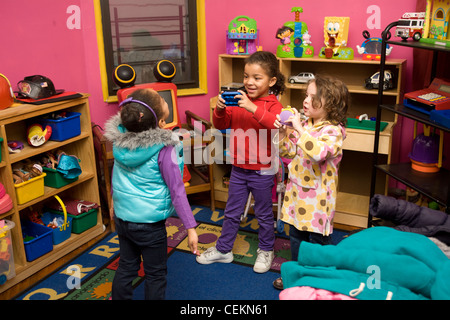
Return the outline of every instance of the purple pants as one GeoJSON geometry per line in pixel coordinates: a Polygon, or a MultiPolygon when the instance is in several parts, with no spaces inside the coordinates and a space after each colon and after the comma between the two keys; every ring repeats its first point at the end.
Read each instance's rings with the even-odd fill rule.
{"type": "Polygon", "coordinates": [[[226,253],[231,251],[238,232],[240,222],[240,218],[243,213],[248,197],[250,191],[254,199],[254,211],[259,224],[259,248],[265,251],[269,251],[273,250],[275,240],[273,208],[272,199],[272,189],[274,185],[274,175],[261,175],[259,171],[243,169],[238,167],[233,166],[230,178],[228,198],[224,214],[224,220],[221,235],[217,241],[216,247],[219,252],[226,253]]]}

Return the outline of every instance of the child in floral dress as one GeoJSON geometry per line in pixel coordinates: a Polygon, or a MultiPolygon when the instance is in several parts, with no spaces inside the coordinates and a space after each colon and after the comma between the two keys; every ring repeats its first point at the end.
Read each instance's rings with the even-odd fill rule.
{"type": "MultiPolygon", "coordinates": [[[[338,169],[343,153],[342,149],[345,136],[346,115],[349,102],[349,95],[347,87],[342,81],[331,77],[317,75],[308,84],[305,98],[303,104],[303,110],[307,120],[301,120],[299,112],[294,108],[294,114],[286,121],[292,124],[292,129],[287,129],[286,125],[281,124],[279,115],[274,123],[275,127],[279,128],[279,140],[280,156],[292,158],[289,168],[289,175],[281,215],[281,220],[289,225],[292,260],[297,261],[299,248],[302,241],[309,241],[313,243],[330,244],[330,236],[333,231],[333,220],[335,211],[338,179],[338,169]]],[[[281,277],[273,282],[275,287],[282,290],[282,281],[281,277]]]]}

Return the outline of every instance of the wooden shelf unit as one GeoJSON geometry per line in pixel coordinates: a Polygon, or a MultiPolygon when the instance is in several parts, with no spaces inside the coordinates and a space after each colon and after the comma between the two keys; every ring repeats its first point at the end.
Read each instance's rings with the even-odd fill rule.
{"type": "MultiPolygon", "coordinates": [[[[375,117],[377,113],[377,107],[378,89],[369,90],[364,87],[365,79],[371,76],[380,69],[380,62],[365,60],[358,58],[351,60],[337,60],[314,57],[312,58],[278,58],[281,72],[286,76],[286,90],[279,98],[283,106],[291,106],[301,110],[307,84],[291,84],[287,81],[289,77],[303,71],[308,72],[332,75],[345,82],[351,94],[351,105],[347,116],[354,118],[365,113],[370,117],[375,117]]],[[[375,135],[374,131],[346,128],[347,136],[344,142],[344,155],[340,168],[338,193],[336,213],[334,221],[341,224],[358,227],[366,227],[368,219],[372,163],[372,156],[375,135]]],[[[233,82],[242,83],[244,66],[246,56],[222,54],[219,57],[219,88],[233,82]]],[[[384,99],[393,104],[399,103],[403,96],[406,59],[389,59],[385,64],[394,76],[394,88],[384,92],[384,99]]],[[[392,136],[397,120],[397,114],[384,114],[380,120],[388,123],[387,127],[380,133],[379,154],[384,157],[384,161],[389,163],[391,158],[392,136]]],[[[227,189],[222,186],[222,177],[228,170],[220,164],[214,164],[215,188],[216,200],[227,202],[227,189]]],[[[380,174],[376,187],[380,193],[384,193],[387,187],[387,178],[380,174]]],[[[210,102],[210,109],[211,121],[217,97],[213,97],[210,102]]]]}
{"type": "Polygon", "coordinates": [[[16,276],[0,286],[0,292],[3,292],[64,256],[104,232],[100,207],[97,213],[97,224],[80,234],[72,233],[69,239],[53,247],[52,251],[30,262],[27,261],[25,251],[21,227],[21,211],[29,209],[42,207],[46,201],[54,199],[55,194],[63,198],[66,193],[75,199],[82,199],[100,204],[97,176],[92,135],[88,98],[88,94],[83,94],[81,98],[39,105],[23,104],[15,104],[10,108],[0,111],[0,136],[4,140],[1,145],[2,160],[0,164],[0,181],[13,201],[13,208],[9,211],[0,215],[0,219],[5,219],[15,222],[15,227],[11,230],[13,246],[15,270],[16,276]],[[12,174],[12,165],[20,161],[56,149],[62,149],[66,154],[75,155],[79,158],[82,172],[78,180],[60,188],[44,187],[44,195],[20,205],[17,202],[15,189],[12,174]],[[80,124],[81,134],[75,137],[60,142],[56,141],[49,141],[39,147],[31,147],[26,142],[26,129],[30,119],[59,111],[80,112],[80,124]],[[17,140],[24,142],[24,148],[19,154],[9,154],[7,145],[8,141],[17,140]]]}

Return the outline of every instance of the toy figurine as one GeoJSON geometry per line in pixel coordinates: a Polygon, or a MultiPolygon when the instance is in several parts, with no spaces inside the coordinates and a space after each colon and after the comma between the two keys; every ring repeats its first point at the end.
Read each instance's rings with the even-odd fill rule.
{"type": "Polygon", "coordinates": [[[46,126],[45,129],[39,124],[32,124],[28,129],[27,136],[28,144],[35,147],[39,146],[43,144],[47,141],[48,141],[52,133],[52,129],[50,126],[46,126]]]}
{"type": "Polygon", "coordinates": [[[227,54],[240,55],[244,55],[251,54],[255,52],[260,49],[256,42],[258,34],[256,19],[252,19],[247,16],[238,16],[231,21],[228,27],[227,36],[226,46],[227,50],[227,54]]]}
{"type": "Polygon", "coordinates": [[[283,26],[277,30],[276,37],[280,39],[281,43],[284,45],[282,50],[286,52],[290,52],[291,50],[289,46],[289,45],[291,42],[290,38],[293,34],[294,36],[294,31],[292,28],[285,26],[283,26]]]}
{"type": "Polygon", "coordinates": [[[324,24],[324,42],[325,46],[320,50],[319,57],[324,58],[330,59],[349,60],[353,59],[353,49],[347,46],[349,23],[350,17],[325,17],[324,24]]]}
{"type": "Polygon", "coordinates": [[[311,45],[311,41],[310,40],[311,36],[308,32],[308,29],[306,23],[300,21],[300,14],[304,10],[300,7],[292,7],[291,12],[295,13],[295,21],[286,22],[282,27],[278,28],[275,38],[280,39],[281,44],[277,48],[277,57],[284,58],[297,58],[314,57],[314,49],[311,45]]]}
{"type": "MultiPolygon", "coordinates": [[[[366,40],[362,43],[361,47],[357,46],[358,53],[363,55],[363,60],[375,60],[380,61],[381,57],[381,53],[382,39],[380,38],[370,37],[370,31],[364,30],[362,34],[366,40]]],[[[393,48],[386,44],[386,57],[390,54],[393,48]]],[[[390,39],[391,35],[389,31],[386,39],[390,39]]]]}

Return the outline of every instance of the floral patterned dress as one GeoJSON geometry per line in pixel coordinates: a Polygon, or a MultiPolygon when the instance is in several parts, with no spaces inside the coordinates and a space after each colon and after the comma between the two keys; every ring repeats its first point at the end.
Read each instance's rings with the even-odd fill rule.
{"type": "Polygon", "coordinates": [[[288,167],[289,175],[281,215],[281,220],[296,227],[298,230],[319,233],[326,236],[333,232],[333,221],[336,203],[339,164],[342,158],[342,148],[345,137],[345,128],[340,125],[336,126],[327,121],[320,122],[314,125],[310,119],[303,122],[305,132],[301,135],[295,130],[288,134],[280,143],[280,156],[293,159],[288,167]]]}

